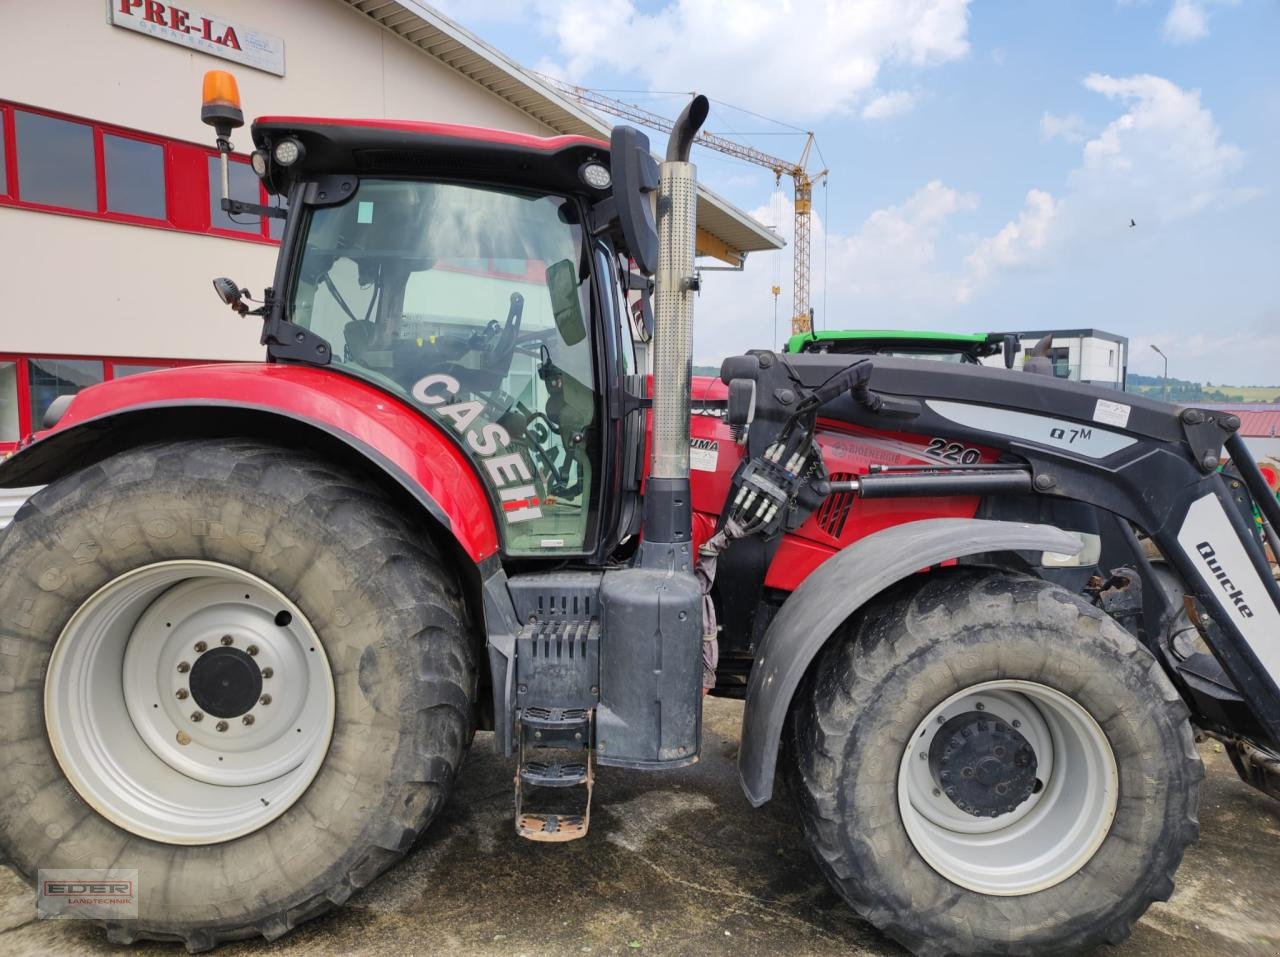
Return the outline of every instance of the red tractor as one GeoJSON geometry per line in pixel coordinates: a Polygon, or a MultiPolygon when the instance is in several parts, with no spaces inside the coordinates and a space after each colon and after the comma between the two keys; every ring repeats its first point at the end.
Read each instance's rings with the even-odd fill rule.
{"type": "MultiPolygon", "coordinates": [[[[230,213],[285,218],[275,281],[255,309],[234,281],[214,281],[228,305],[262,319],[268,362],[172,370],[105,383],[55,407],[37,439],[0,466],[0,486],[43,485],[0,539],[0,853],[30,880],[49,870],[134,882],[137,916],[98,915],[112,940],[178,939],[193,951],[260,934],[271,939],[345,900],[406,853],[442,807],[477,727],[515,762],[515,830],[525,838],[560,842],[586,833],[595,766],[667,771],[698,761],[703,691],[745,698],[739,772],[750,803],[765,803],[785,775],[819,866],[858,913],[918,953],[1063,953],[1123,939],[1151,901],[1167,898],[1183,850],[1195,836],[1200,767],[1192,727],[1221,738],[1246,780],[1280,794],[1280,596],[1260,540],[1280,527],[1280,512],[1228,416],[1003,369],[885,357],[755,352],[725,360],[720,380],[690,382],[695,177],[688,150],[708,107],[700,96],[685,110],[660,167],[639,132],[620,126],[610,140],[544,138],[422,123],[266,117],[253,124],[253,166],[280,208],[223,200],[230,213]],[[635,365],[628,293],[638,291],[654,361],[651,377],[635,365]]],[[[204,112],[225,155],[242,116],[229,76],[208,79],[204,112]]]]}

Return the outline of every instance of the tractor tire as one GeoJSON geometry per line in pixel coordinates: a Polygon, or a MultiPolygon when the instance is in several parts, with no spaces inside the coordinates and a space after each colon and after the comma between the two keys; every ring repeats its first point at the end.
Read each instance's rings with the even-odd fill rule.
{"type": "Polygon", "coordinates": [[[1198,834],[1197,807],[1202,770],[1184,704],[1151,654],[1113,620],[1065,590],[1036,578],[988,570],[954,570],[932,574],[892,589],[835,635],[798,693],[787,730],[787,774],[809,846],[836,891],[865,919],[918,955],[1065,954],[1124,940],[1153,900],[1168,900],[1183,852],[1198,834]]]}
{"type": "Polygon", "coordinates": [[[477,665],[458,583],[420,523],[398,510],[375,486],[316,457],[247,439],[205,439],[157,444],[121,453],[60,480],[32,497],[0,539],[0,856],[31,881],[48,868],[136,871],[137,919],[95,915],[111,941],[177,940],[195,953],[229,941],[261,936],[270,940],[342,902],[404,856],[446,801],[473,734],[477,665]]]}

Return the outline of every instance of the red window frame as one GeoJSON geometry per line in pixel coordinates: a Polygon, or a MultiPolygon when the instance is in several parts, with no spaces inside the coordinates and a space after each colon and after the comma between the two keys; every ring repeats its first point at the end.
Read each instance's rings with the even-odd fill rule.
{"type": "Polygon", "coordinates": [[[3,149],[0,149],[0,162],[3,166],[4,174],[4,187],[0,192],[0,203],[13,193],[13,181],[9,173],[10,169],[16,167],[16,154],[12,113],[3,102],[0,102],[0,131],[2,131],[3,149]]]}
{"type": "MultiPolygon", "coordinates": [[[[4,147],[0,162],[4,164],[6,191],[0,193],[0,205],[68,216],[113,222],[142,227],[208,235],[254,243],[278,245],[278,240],[270,237],[270,220],[262,216],[259,233],[222,229],[212,225],[208,159],[219,155],[214,148],[12,101],[0,100],[0,119],[4,132],[4,147]],[[90,127],[92,131],[97,200],[95,210],[88,211],[22,200],[18,172],[18,148],[15,113],[21,111],[90,127]],[[160,146],[164,151],[164,184],[166,217],[158,219],[107,210],[106,170],[103,139],[106,134],[160,146]]],[[[259,183],[259,204],[271,205],[264,185],[259,183]]],[[[233,154],[230,161],[248,164],[249,158],[244,154],[233,154]]]]}
{"type": "Polygon", "coordinates": [[[39,424],[32,421],[29,362],[35,360],[95,361],[103,363],[103,382],[114,380],[116,365],[144,365],[162,368],[177,368],[205,364],[218,360],[199,360],[91,355],[76,355],[33,353],[0,353],[0,363],[15,363],[19,439],[15,441],[0,441],[0,458],[16,450],[37,428],[39,424]]]}

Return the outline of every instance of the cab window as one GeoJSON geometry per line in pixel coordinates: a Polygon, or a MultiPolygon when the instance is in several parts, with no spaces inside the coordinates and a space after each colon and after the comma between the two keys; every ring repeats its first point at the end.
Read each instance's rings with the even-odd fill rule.
{"type": "Polygon", "coordinates": [[[589,550],[594,529],[600,434],[590,322],[589,260],[577,204],[563,197],[436,182],[365,179],[348,202],[312,211],[289,307],[292,321],[328,339],[340,366],[403,397],[454,434],[472,459],[494,502],[507,554],[581,553],[589,550]]]}

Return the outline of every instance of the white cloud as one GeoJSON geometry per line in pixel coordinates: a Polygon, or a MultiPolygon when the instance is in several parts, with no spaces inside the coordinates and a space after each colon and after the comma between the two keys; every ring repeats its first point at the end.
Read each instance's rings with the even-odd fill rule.
{"type": "Polygon", "coordinates": [[[1024,206],[1017,219],[1008,223],[993,236],[981,241],[966,260],[975,282],[984,282],[996,269],[1015,269],[1036,261],[1043,253],[1052,236],[1056,218],[1060,210],[1059,203],[1047,192],[1033,188],[1027,193],[1024,206]]]}
{"type": "MultiPolygon", "coordinates": [[[[960,267],[948,268],[940,263],[939,244],[955,217],[977,209],[978,198],[933,180],[898,204],[873,211],[853,234],[827,233],[820,215],[811,216],[811,303],[828,327],[867,326],[927,326],[937,313],[963,301],[968,286],[960,267]],[[824,297],[832,303],[828,315],[823,315],[824,297]]],[[[749,256],[743,273],[707,273],[698,306],[696,353],[699,362],[717,362],[719,356],[771,341],[773,306],[768,292],[776,279],[782,290],[779,300],[779,339],[789,334],[792,305],[791,269],[794,208],[787,199],[780,210],[762,207],[751,214],[764,222],[780,218],[779,231],[788,241],[788,248],[776,253],[749,256]]]]}
{"type": "MultiPolygon", "coordinates": [[[[812,222],[812,301],[822,318],[824,285],[831,305],[824,319],[830,327],[863,326],[947,327],[950,316],[1009,274],[1062,265],[1103,253],[1129,238],[1130,217],[1145,231],[1159,230],[1187,216],[1241,202],[1252,194],[1232,184],[1243,157],[1239,149],[1225,142],[1196,90],[1185,90],[1160,77],[1090,75],[1083,86],[1121,105],[1121,113],[1081,147],[1080,161],[1058,190],[1029,189],[1018,214],[986,237],[966,239],[956,220],[978,207],[978,197],[933,180],[902,201],[869,214],[854,233],[824,235],[824,224],[815,213],[812,222]],[[824,247],[827,255],[825,283],[822,260],[824,247]]],[[[772,307],[768,291],[776,278],[783,291],[779,301],[780,335],[785,336],[791,315],[791,249],[775,254],[750,256],[744,274],[709,274],[699,308],[697,355],[707,359],[771,339],[772,307]]],[[[779,231],[791,241],[792,207],[787,202],[781,212],[764,208],[752,212],[760,220],[779,223],[779,231]]]]}
{"type": "MultiPolygon", "coordinates": [[[[1258,191],[1233,186],[1230,181],[1243,159],[1240,149],[1223,141],[1210,111],[1202,105],[1198,90],[1184,90],[1166,79],[1146,74],[1120,78],[1094,73],[1082,82],[1087,89],[1123,104],[1125,111],[1082,147],[1080,164],[1070,173],[1060,199],[1039,188],[1030,190],[1020,214],[991,236],[978,242],[968,258],[973,292],[1001,271],[1022,269],[1046,263],[1059,250],[1084,247],[1105,248],[1135,220],[1143,230],[1158,229],[1177,220],[1211,208],[1225,208],[1255,197],[1258,191]]],[[[1042,136],[1063,135],[1076,129],[1073,117],[1060,118],[1046,112],[1041,121],[1042,136]]]]}
{"type": "Polygon", "coordinates": [[[636,76],[655,90],[698,90],[765,114],[802,120],[859,111],[873,95],[884,65],[927,66],[955,60],[968,54],[968,0],[863,0],[857,4],[810,0],[775,3],[764,0],[672,0],[654,13],[642,12],[632,0],[564,0],[541,7],[557,40],[566,75],[579,81],[588,80],[593,70],[604,69],[636,76]]]}
{"type": "Polygon", "coordinates": [[[1163,360],[1150,346],[1154,344],[1169,356],[1169,377],[1202,381],[1206,378],[1218,385],[1239,386],[1275,384],[1274,369],[1267,359],[1280,353],[1280,309],[1273,309],[1235,329],[1225,328],[1184,333],[1175,330],[1153,335],[1137,335],[1130,338],[1130,370],[1139,374],[1160,376],[1163,370],[1163,360]],[[1220,370],[1216,375],[1204,371],[1213,368],[1220,370]]]}
{"type": "Polygon", "coordinates": [[[1166,79],[1146,74],[1120,78],[1093,73],[1083,81],[1088,89],[1125,104],[1127,110],[1084,146],[1081,165],[1071,176],[1071,186],[1097,208],[1108,202],[1116,204],[1115,215],[1167,222],[1209,207],[1230,205],[1239,201],[1243,194],[1228,185],[1229,177],[1239,169],[1244,155],[1238,147],[1223,142],[1211,112],[1202,105],[1198,90],[1185,90],[1166,79]]]}
{"type": "Polygon", "coordinates": [[[886,119],[904,114],[913,109],[917,101],[916,95],[908,91],[893,91],[875,97],[866,104],[861,114],[864,119],[886,119]]]}
{"type": "Polygon", "coordinates": [[[1164,22],[1163,31],[1165,39],[1176,44],[1185,44],[1192,43],[1208,35],[1207,13],[1203,5],[1192,0],[1175,0],[1164,22]]]}
{"type": "Polygon", "coordinates": [[[1061,139],[1069,143],[1083,142],[1086,138],[1084,121],[1080,116],[1073,114],[1061,116],[1045,110],[1040,121],[1040,129],[1041,139],[1047,142],[1056,139],[1061,139]]]}
{"type": "Polygon", "coordinates": [[[1234,6],[1238,0],[1174,0],[1163,23],[1163,36],[1169,42],[1180,45],[1190,44],[1205,38],[1208,34],[1209,6],[1234,6]]]}

